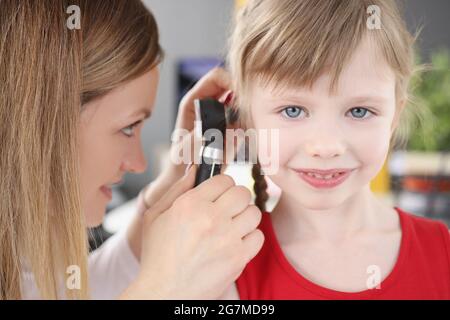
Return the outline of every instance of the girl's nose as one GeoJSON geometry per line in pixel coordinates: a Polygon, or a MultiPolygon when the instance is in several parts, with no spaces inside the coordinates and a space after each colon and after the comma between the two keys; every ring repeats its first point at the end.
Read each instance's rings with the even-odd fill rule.
{"type": "Polygon", "coordinates": [[[312,157],[317,157],[326,159],[341,156],[345,152],[345,148],[343,144],[335,138],[331,137],[317,137],[312,141],[308,142],[305,147],[307,154],[312,157]]]}
{"type": "Polygon", "coordinates": [[[319,120],[315,121],[312,127],[309,135],[306,139],[305,152],[311,157],[327,159],[337,157],[342,155],[345,153],[346,149],[344,141],[344,134],[339,126],[335,123],[333,118],[324,116],[319,120]]]}

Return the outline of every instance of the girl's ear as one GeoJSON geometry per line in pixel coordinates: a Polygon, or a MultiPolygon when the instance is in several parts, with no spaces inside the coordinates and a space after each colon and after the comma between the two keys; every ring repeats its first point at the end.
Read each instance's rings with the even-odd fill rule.
{"type": "Polygon", "coordinates": [[[398,126],[402,112],[406,104],[406,99],[401,99],[403,100],[400,100],[396,108],[396,109],[393,121],[391,127],[391,134],[393,134],[393,133],[398,126]]]}

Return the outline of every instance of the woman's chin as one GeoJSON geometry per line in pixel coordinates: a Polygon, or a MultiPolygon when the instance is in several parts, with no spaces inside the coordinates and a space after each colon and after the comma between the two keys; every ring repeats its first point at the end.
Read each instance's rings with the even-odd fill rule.
{"type": "Polygon", "coordinates": [[[104,217],[106,212],[106,205],[104,204],[98,204],[91,206],[84,211],[86,213],[85,215],[86,227],[90,228],[94,228],[100,226],[103,222],[104,217]]]}

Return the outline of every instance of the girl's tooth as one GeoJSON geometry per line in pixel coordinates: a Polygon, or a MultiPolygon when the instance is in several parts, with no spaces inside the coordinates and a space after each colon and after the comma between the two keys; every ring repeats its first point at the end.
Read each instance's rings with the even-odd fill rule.
{"type": "Polygon", "coordinates": [[[325,176],[314,173],[308,172],[307,175],[308,175],[315,178],[319,179],[328,180],[336,177],[340,175],[340,173],[336,173],[327,175],[325,176]]]}

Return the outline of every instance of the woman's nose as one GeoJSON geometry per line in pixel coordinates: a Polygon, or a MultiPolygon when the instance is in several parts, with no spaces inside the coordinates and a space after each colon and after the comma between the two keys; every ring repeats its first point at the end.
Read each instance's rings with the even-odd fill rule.
{"type": "Polygon", "coordinates": [[[142,148],[139,143],[139,145],[134,148],[134,150],[127,155],[123,161],[122,166],[122,170],[127,172],[138,173],[142,173],[146,171],[147,165],[147,161],[145,158],[145,156],[142,148]]]}

